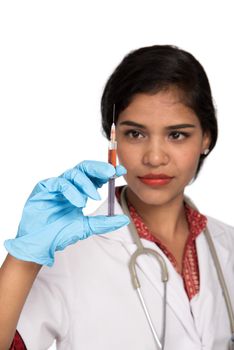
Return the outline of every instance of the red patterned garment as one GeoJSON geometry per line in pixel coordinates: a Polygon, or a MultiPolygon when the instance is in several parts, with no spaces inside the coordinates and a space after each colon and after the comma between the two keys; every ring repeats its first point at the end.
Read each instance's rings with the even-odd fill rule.
{"type": "Polygon", "coordinates": [[[9,350],[27,350],[27,349],[19,333],[18,334],[17,330],[13,341],[11,346],[9,350]]]}
{"type": "MultiPolygon", "coordinates": [[[[186,204],[185,205],[185,211],[190,233],[186,243],[183,255],[182,268],[182,273],[181,273],[184,283],[184,287],[190,301],[199,291],[200,284],[199,275],[199,271],[198,260],[195,241],[198,235],[203,231],[207,224],[207,218],[196,210],[193,209],[186,204]]],[[[158,246],[168,258],[171,262],[179,274],[178,265],[176,260],[174,256],[162,242],[152,234],[132,205],[128,203],[130,214],[138,233],[140,237],[151,241],[158,245],[158,246]]],[[[120,196],[121,189],[120,187],[116,189],[116,195],[118,199],[120,196]]]]}

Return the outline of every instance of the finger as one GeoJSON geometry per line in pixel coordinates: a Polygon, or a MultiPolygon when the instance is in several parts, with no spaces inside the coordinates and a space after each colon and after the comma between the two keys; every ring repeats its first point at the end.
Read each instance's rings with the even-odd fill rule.
{"type": "Polygon", "coordinates": [[[116,176],[120,177],[121,176],[126,174],[127,172],[126,168],[122,165],[117,165],[116,168],[116,176]]]}
{"type": "Polygon", "coordinates": [[[122,227],[123,226],[128,225],[130,221],[128,217],[124,215],[117,215],[115,216],[96,216],[84,217],[85,229],[86,233],[87,231],[87,236],[94,234],[100,234],[109,232],[114,231],[122,227]]]}
{"type": "Polygon", "coordinates": [[[66,179],[76,186],[77,189],[82,193],[95,200],[97,200],[101,199],[101,198],[96,188],[96,187],[90,179],[82,171],[75,167],[75,168],[70,169],[65,172],[60,176],[66,179]]]}
{"type": "Polygon", "coordinates": [[[97,177],[93,177],[91,173],[91,178],[96,187],[100,187],[105,183],[112,177],[115,176],[119,177],[127,173],[126,169],[121,165],[117,165],[116,168],[111,165],[111,164],[103,162],[91,161],[86,161],[82,163],[81,162],[79,166],[85,164],[86,164],[88,168],[90,164],[88,164],[88,163],[96,164],[101,167],[102,172],[102,176],[104,171],[104,177],[97,177]]]}
{"type": "MultiPolygon", "coordinates": [[[[50,194],[61,193],[70,203],[79,208],[83,208],[85,205],[88,197],[78,191],[76,187],[67,180],[63,178],[58,177],[52,178],[42,181],[36,186],[35,191],[33,191],[34,196],[29,199],[32,200],[38,200],[47,199],[48,194],[43,191],[47,190],[50,194]],[[40,192],[38,191],[40,188],[40,192]]],[[[52,199],[53,198],[48,198],[48,199],[52,199]]]]}
{"type": "Polygon", "coordinates": [[[95,161],[84,161],[75,167],[64,172],[61,176],[72,182],[79,190],[81,192],[93,199],[98,200],[100,199],[100,196],[96,189],[98,187],[100,187],[110,179],[115,173],[115,168],[111,165],[107,163],[103,162],[95,161]]]}
{"type": "Polygon", "coordinates": [[[112,165],[106,162],[94,161],[85,161],[79,164],[78,164],[77,168],[83,172],[89,177],[96,187],[100,187],[105,183],[113,176],[115,175],[115,167],[112,165]]]}
{"type": "Polygon", "coordinates": [[[72,221],[62,229],[53,242],[53,247],[51,248],[53,251],[58,250],[62,250],[68,245],[76,243],[77,241],[85,239],[94,234],[101,234],[113,231],[118,229],[123,226],[128,224],[129,220],[127,216],[123,215],[119,215],[117,216],[108,217],[106,216],[97,216],[89,217],[83,216],[81,222],[80,219],[72,221]]]}

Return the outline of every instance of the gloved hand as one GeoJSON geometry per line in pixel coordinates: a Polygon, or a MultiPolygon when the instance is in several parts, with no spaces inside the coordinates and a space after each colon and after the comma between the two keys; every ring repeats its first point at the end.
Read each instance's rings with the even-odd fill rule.
{"type": "Polygon", "coordinates": [[[83,216],[82,209],[84,208],[89,197],[96,200],[100,199],[100,194],[96,191],[114,175],[121,176],[127,171],[121,166],[117,166],[116,169],[111,165],[107,163],[95,161],[84,161],[72,169],[68,170],[59,177],[52,178],[42,181],[37,184],[25,205],[16,238],[5,241],[4,244],[8,252],[13,256],[21,260],[35,262],[42,265],[52,266],[54,261],[54,255],[55,251],[62,250],[67,246],[88,237],[93,234],[97,234],[109,232],[117,229],[129,223],[129,219],[125,215],[107,216],[83,216]]]}

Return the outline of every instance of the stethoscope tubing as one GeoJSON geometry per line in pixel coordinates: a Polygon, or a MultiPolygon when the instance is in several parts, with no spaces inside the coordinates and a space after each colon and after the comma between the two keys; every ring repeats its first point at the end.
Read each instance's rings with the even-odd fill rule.
{"type": "Polygon", "coordinates": [[[163,345],[161,343],[153,325],[151,318],[146,305],[143,297],[141,291],[140,287],[136,289],[137,293],[142,305],[144,311],[151,330],[153,334],[153,336],[156,342],[159,349],[163,349],[163,345]]]}
{"type": "Polygon", "coordinates": [[[167,283],[169,278],[167,269],[166,264],[162,256],[157,252],[152,249],[143,247],[144,246],[138,247],[136,251],[131,256],[129,264],[129,268],[132,280],[133,285],[137,292],[143,308],[151,330],[153,334],[155,340],[160,350],[164,348],[165,339],[166,319],[166,311],[167,289],[167,283]],[[161,270],[161,280],[164,286],[163,307],[163,323],[162,342],[160,342],[159,338],[156,332],[148,310],[141,292],[141,286],[137,274],[136,269],[137,259],[140,255],[153,255],[159,263],[161,270]]]}

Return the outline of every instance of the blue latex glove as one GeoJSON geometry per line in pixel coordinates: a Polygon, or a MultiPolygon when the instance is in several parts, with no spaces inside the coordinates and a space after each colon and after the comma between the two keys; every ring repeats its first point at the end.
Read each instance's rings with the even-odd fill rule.
{"type": "Polygon", "coordinates": [[[11,255],[21,260],[35,262],[42,265],[52,266],[54,261],[54,255],[55,251],[62,250],[67,246],[88,237],[93,234],[99,234],[109,232],[117,229],[129,223],[129,219],[125,215],[107,216],[83,216],[82,209],[84,208],[89,197],[95,200],[100,199],[100,194],[96,191],[114,175],[121,176],[127,171],[121,166],[114,167],[107,163],[95,161],[84,161],[72,169],[68,170],[59,177],[52,178],[42,181],[37,184],[25,205],[16,238],[5,241],[4,243],[7,250],[11,255]]]}

